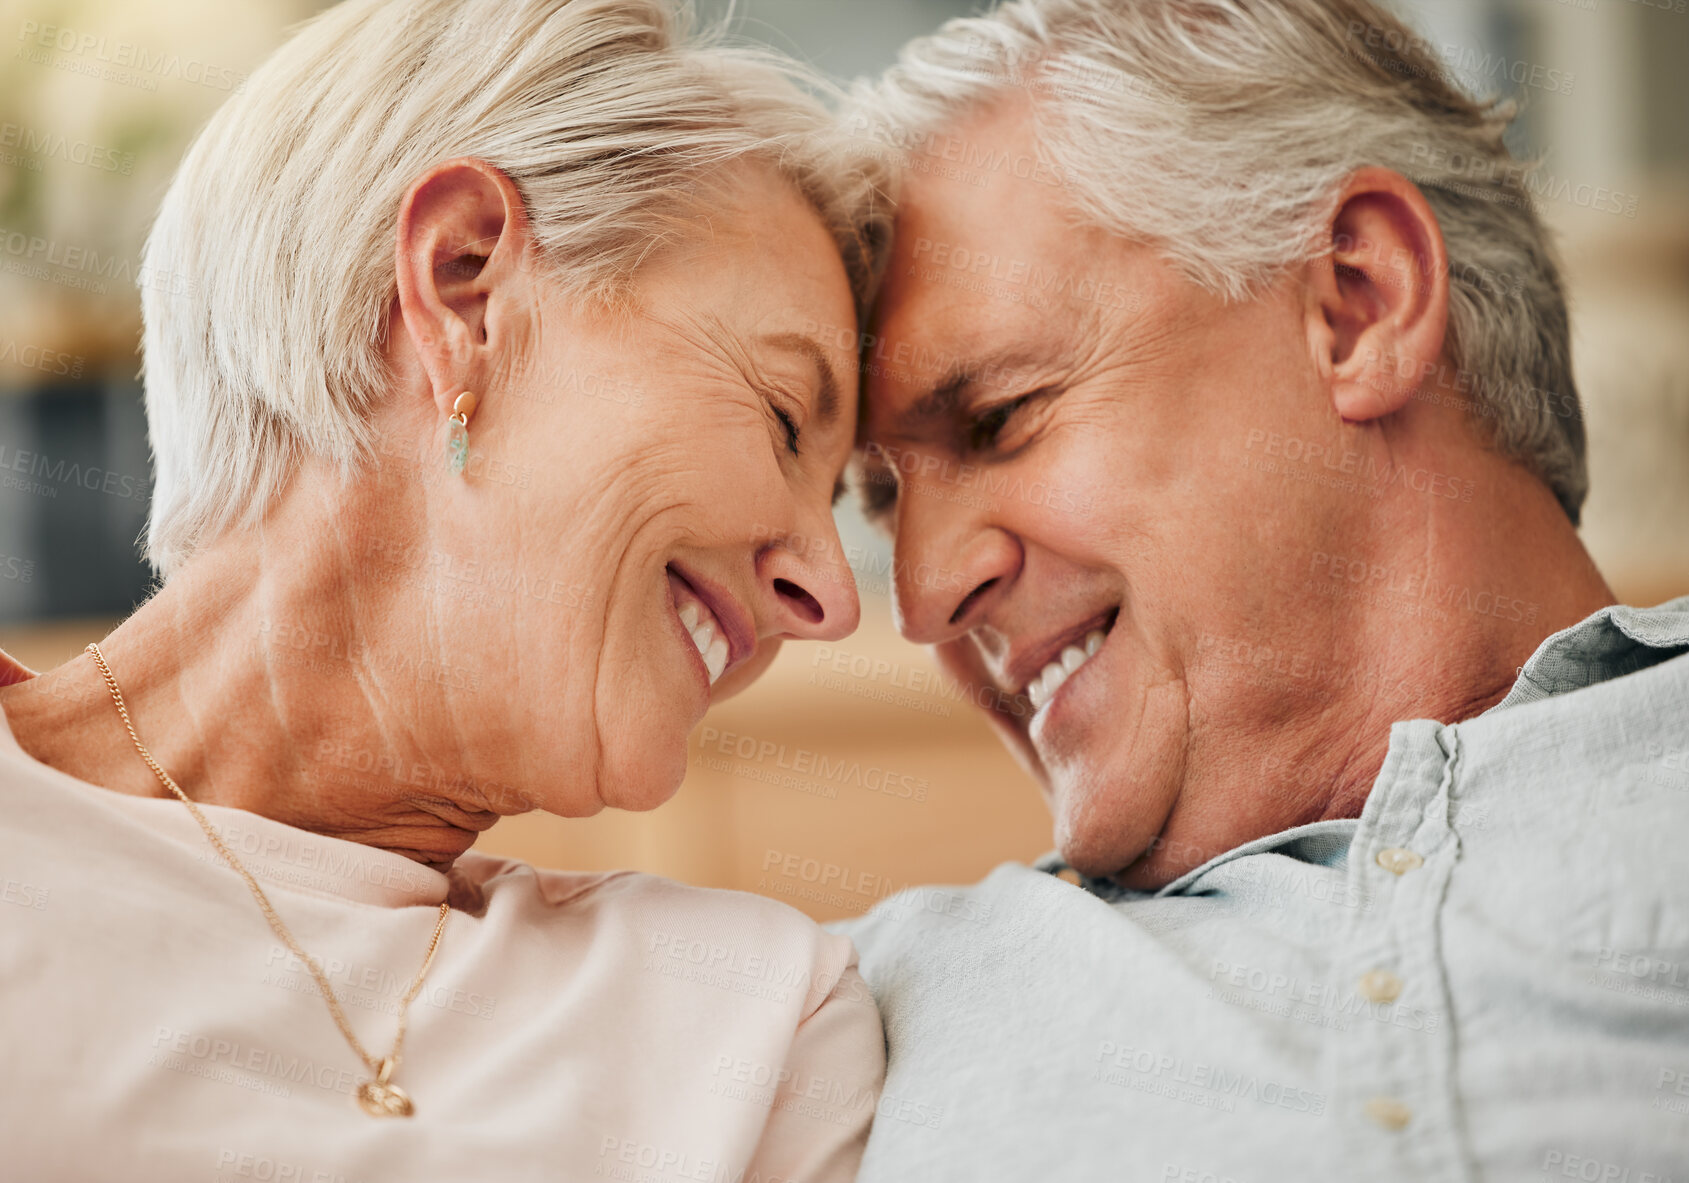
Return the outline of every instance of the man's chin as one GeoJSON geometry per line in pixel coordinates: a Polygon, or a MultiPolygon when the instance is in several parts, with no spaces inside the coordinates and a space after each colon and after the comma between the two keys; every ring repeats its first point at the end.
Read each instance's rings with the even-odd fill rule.
{"type": "Polygon", "coordinates": [[[1094,783],[1044,783],[1046,798],[1053,812],[1056,847],[1068,864],[1088,878],[1106,878],[1137,889],[1156,889],[1183,873],[1159,838],[1173,811],[1178,793],[1155,785],[1121,785],[1116,778],[1105,777],[1094,783]]]}
{"type": "Polygon", "coordinates": [[[1141,891],[1155,891],[1180,877],[1188,868],[1177,865],[1162,851],[1155,849],[1153,840],[1147,848],[1131,853],[1123,853],[1117,850],[1088,848],[1083,844],[1058,842],[1058,848],[1067,863],[1088,878],[1110,880],[1123,887],[1141,891]]]}
{"type": "Polygon", "coordinates": [[[1121,833],[1112,827],[1087,824],[1086,818],[1068,816],[1067,811],[1058,809],[1056,817],[1055,838],[1057,849],[1066,863],[1089,878],[1116,878],[1129,872],[1153,845],[1153,835],[1140,839],[1121,833]]]}

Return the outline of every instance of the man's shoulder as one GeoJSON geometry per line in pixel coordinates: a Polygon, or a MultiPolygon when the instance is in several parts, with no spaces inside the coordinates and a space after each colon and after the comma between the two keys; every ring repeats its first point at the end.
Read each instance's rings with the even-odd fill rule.
{"type": "Polygon", "coordinates": [[[863,917],[827,926],[852,938],[859,952],[863,974],[876,989],[925,973],[970,976],[1001,962],[1006,949],[1022,960],[1032,948],[1051,945],[1110,914],[1110,904],[1037,866],[1016,862],[1003,863],[972,885],[929,885],[907,889],[884,899],[863,917]]]}

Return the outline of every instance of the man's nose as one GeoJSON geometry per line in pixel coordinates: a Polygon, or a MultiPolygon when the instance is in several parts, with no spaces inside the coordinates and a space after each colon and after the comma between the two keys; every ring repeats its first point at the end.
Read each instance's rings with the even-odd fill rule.
{"type": "Polygon", "coordinates": [[[899,629],[906,638],[920,644],[941,644],[967,634],[989,612],[991,605],[1005,595],[1022,569],[1023,553],[1012,534],[978,519],[977,511],[922,491],[915,481],[912,485],[899,500],[896,517],[893,609],[899,629]]]}

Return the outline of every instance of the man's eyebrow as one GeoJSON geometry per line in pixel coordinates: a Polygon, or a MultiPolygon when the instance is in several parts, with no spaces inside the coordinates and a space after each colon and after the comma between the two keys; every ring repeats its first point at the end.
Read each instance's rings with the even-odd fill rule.
{"type": "Polygon", "coordinates": [[[954,367],[927,391],[900,415],[900,422],[904,427],[949,417],[954,411],[961,394],[974,379],[970,367],[954,367]]]}
{"type": "Polygon", "coordinates": [[[998,384],[1006,389],[1014,385],[1005,375],[1036,360],[1031,352],[1021,349],[1011,349],[953,365],[918,398],[897,417],[899,432],[912,432],[929,423],[950,417],[954,412],[963,393],[976,384],[998,384]]]}
{"type": "Polygon", "coordinates": [[[817,370],[819,383],[818,412],[820,423],[825,427],[836,421],[839,411],[839,384],[833,367],[821,345],[812,337],[796,332],[764,334],[759,341],[775,348],[801,354],[813,362],[817,370]]]}

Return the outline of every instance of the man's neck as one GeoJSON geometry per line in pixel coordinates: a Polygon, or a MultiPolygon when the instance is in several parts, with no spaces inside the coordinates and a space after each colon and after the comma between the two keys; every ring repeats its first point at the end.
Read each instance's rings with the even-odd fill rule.
{"type": "Polygon", "coordinates": [[[1524,664],[1544,639],[1617,601],[1561,509],[1540,481],[1515,466],[1496,463],[1496,478],[1488,483],[1481,520],[1494,528],[1472,530],[1460,504],[1425,506],[1424,497],[1403,519],[1376,533],[1384,540],[1369,558],[1366,582],[1379,585],[1364,599],[1357,651],[1378,655],[1377,683],[1389,689],[1370,691],[1360,703],[1347,697],[1339,709],[1349,713],[1337,751],[1344,753],[1330,794],[1306,819],[1359,816],[1387,751],[1391,724],[1402,719],[1428,718],[1451,724],[1480,715],[1506,697],[1524,664]]]}

